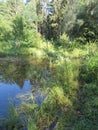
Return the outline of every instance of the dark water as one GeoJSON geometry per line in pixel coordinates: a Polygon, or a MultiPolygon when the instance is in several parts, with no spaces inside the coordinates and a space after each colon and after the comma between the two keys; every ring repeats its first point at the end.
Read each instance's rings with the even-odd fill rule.
{"type": "MultiPolygon", "coordinates": [[[[7,113],[9,106],[10,103],[14,104],[16,106],[23,101],[28,97],[29,94],[30,96],[31,91],[33,88],[33,73],[36,66],[36,65],[32,64],[34,63],[28,63],[30,62],[22,59],[14,58],[16,59],[7,59],[3,58],[1,59],[0,60],[0,119],[3,118],[5,118],[7,115],[7,113]]],[[[37,98],[39,98],[40,97],[36,96],[36,100],[40,103],[37,98]]],[[[37,92],[38,94],[38,91],[37,92]]]]}

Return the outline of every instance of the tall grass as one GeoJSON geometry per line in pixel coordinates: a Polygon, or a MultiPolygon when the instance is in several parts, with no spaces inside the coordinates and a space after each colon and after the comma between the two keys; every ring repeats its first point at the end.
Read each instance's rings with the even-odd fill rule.
{"type": "MultiPolygon", "coordinates": [[[[18,118],[10,118],[14,120],[20,119],[22,116],[21,121],[22,119],[23,128],[28,128],[28,130],[44,130],[48,129],[53,130],[51,129],[62,130],[72,129],[77,130],[97,130],[98,128],[97,122],[98,116],[97,117],[98,113],[97,106],[98,108],[97,98],[98,86],[97,88],[98,82],[98,53],[97,51],[93,53],[94,50],[98,49],[96,45],[91,46],[88,44],[89,45],[84,45],[84,48],[73,48],[69,52],[69,49],[58,48],[58,49],[51,45],[46,45],[42,48],[36,48],[35,52],[32,53],[35,54],[38,49],[40,50],[42,54],[40,58],[39,62],[36,63],[36,68],[34,68],[34,72],[31,77],[35,80],[34,84],[38,89],[40,86],[40,90],[36,89],[34,92],[32,89],[31,97],[29,98],[30,102],[31,103],[23,103],[18,110],[19,114],[19,116],[15,116],[18,118]],[[42,102],[39,104],[36,103],[36,95],[35,97],[37,91],[39,91],[39,98],[45,97],[40,101],[42,102]]],[[[12,124],[17,124],[16,121],[11,124],[9,123],[10,127],[12,127],[12,124]]],[[[35,58],[39,57],[38,53],[35,58]]],[[[14,127],[19,128],[17,125],[14,127]]]]}

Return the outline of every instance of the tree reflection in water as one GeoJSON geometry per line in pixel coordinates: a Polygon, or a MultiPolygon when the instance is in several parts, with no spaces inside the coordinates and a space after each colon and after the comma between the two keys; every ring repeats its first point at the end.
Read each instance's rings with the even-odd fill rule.
{"type": "MultiPolygon", "coordinates": [[[[40,64],[41,63],[37,64],[34,60],[34,62],[32,62],[28,60],[22,60],[24,59],[19,60],[15,59],[16,60],[7,60],[3,59],[1,60],[0,61],[0,114],[1,114],[0,118],[5,116],[8,108],[9,103],[9,98],[14,100],[15,99],[15,104],[17,104],[17,100],[14,98],[17,98],[19,101],[21,97],[22,98],[21,100],[23,101],[26,94],[29,90],[29,94],[32,93],[32,94],[35,98],[35,102],[40,105],[43,101],[45,97],[44,93],[43,84],[43,83],[47,82],[45,78],[46,78],[46,66],[43,62],[44,65],[40,64]]],[[[26,99],[28,97],[28,93],[27,95],[26,99]]]]}
{"type": "Polygon", "coordinates": [[[23,87],[24,81],[28,79],[28,74],[27,76],[28,72],[29,68],[30,70],[30,64],[25,64],[27,63],[22,64],[18,64],[10,62],[6,62],[2,64],[0,64],[0,81],[4,83],[8,83],[11,84],[16,83],[21,89],[23,87]]]}

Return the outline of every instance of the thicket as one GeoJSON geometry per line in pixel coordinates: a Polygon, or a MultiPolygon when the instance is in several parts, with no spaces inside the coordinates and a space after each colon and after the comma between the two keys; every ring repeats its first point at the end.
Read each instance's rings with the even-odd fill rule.
{"type": "Polygon", "coordinates": [[[0,39],[1,43],[0,44],[3,46],[2,44],[3,42],[7,44],[8,42],[16,45],[17,44],[21,44],[25,42],[30,46],[32,44],[36,46],[36,42],[40,42],[43,36],[46,39],[55,40],[57,44],[62,45],[62,41],[58,39],[63,38],[64,38],[65,42],[65,48],[66,46],[66,42],[68,39],[73,41],[75,39],[81,43],[85,44],[88,42],[94,41],[92,42],[98,41],[98,13],[98,1],[96,0],[95,1],[91,0],[85,1],[87,0],[81,1],[83,0],[65,1],[66,0],[52,1],[51,2],[47,1],[43,2],[39,0],[35,1],[31,1],[27,3],[22,2],[24,1],[10,0],[5,1],[7,2],[1,1],[0,2],[0,21],[1,19],[0,26],[0,39]],[[40,39],[35,38],[39,36],[39,32],[42,36],[40,39]],[[68,37],[64,36],[64,34],[68,36],[68,37]]]}
{"type": "Polygon", "coordinates": [[[22,2],[15,0],[7,0],[6,2],[0,1],[0,56],[9,55],[31,55],[39,60],[39,64],[34,64],[40,68],[36,70],[32,76],[35,80],[39,82],[40,86],[39,94],[41,99],[43,99],[40,105],[35,102],[35,98],[32,91],[31,96],[29,99],[30,103],[27,104],[23,103],[17,111],[11,107],[9,118],[2,123],[9,130],[13,130],[25,128],[29,130],[44,130],[48,129],[65,130],[97,130],[98,128],[98,109],[97,111],[98,105],[98,66],[98,0],[68,0],[70,1],[62,0],[57,0],[49,2],[37,0],[31,1],[25,4],[22,2]]]}
{"type": "Polygon", "coordinates": [[[47,52],[45,56],[40,58],[37,63],[33,63],[34,69],[34,73],[32,73],[32,78],[34,79],[35,83],[34,82],[35,90],[33,87],[30,97],[24,100],[26,100],[27,101],[19,105],[21,106],[19,107],[14,108],[12,105],[10,108],[8,119],[4,120],[3,122],[3,126],[5,126],[7,130],[11,130],[15,129],[22,130],[20,129],[37,130],[44,130],[48,129],[53,130],[51,129],[62,130],[67,130],[67,129],[71,130],[72,128],[76,130],[88,130],[92,129],[97,130],[98,128],[98,109],[97,111],[98,105],[97,101],[98,97],[98,86],[97,88],[98,82],[98,54],[96,50],[92,55],[92,53],[96,47],[94,43],[93,47],[92,47],[88,50],[89,45],[85,46],[84,50],[81,48],[80,50],[75,48],[71,51],[63,49],[54,50],[51,46],[51,50],[45,51],[47,52]],[[39,104],[37,100],[35,94],[38,94],[39,102],[39,104]]]}

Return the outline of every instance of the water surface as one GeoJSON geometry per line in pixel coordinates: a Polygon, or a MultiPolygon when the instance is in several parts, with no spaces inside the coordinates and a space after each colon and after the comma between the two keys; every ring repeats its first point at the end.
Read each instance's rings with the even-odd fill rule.
{"type": "Polygon", "coordinates": [[[7,112],[9,108],[9,104],[11,103],[15,105],[15,106],[19,105],[20,102],[24,101],[25,98],[31,93],[32,87],[32,76],[33,72],[31,71],[33,71],[32,67],[34,67],[32,63],[30,63],[27,61],[23,59],[15,58],[8,59],[6,58],[1,58],[0,61],[0,119],[3,118],[5,118],[7,116],[7,112]]]}

